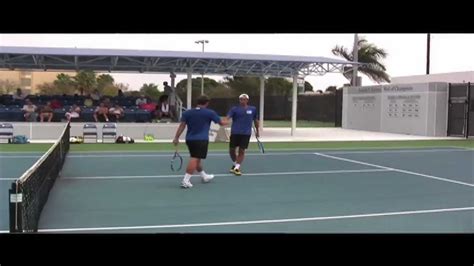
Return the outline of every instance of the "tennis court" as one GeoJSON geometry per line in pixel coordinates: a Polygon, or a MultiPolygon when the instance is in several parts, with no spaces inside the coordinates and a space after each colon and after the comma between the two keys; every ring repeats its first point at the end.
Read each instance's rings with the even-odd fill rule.
{"type": "MultiPolygon", "coordinates": [[[[177,232],[208,233],[401,233],[472,233],[474,213],[474,150],[467,140],[455,146],[423,147],[382,147],[352,148],[348,145],[337,148],[306,148],[277,148],[268,142],[265,154],[260,154],[253,143],[242,167],[243,176],[235,176],[228,172],[231,165],[227,152],[223,149],[210,151],[204,163],[206,172],[217,175],[211,183],[202,184],[197,176],[192,177],[193,189],[181,189],[180,183],[184,169],[177,173],[170,170],[171,151],[138,150],[146,145],[129,146],[121,151],[93,151],[94,145],[85,144],[71,147],[60,176],[51,190],[39,221],[39,232],[96,233],[173,233],[177,232]]],[[[2,152],[1,207],[0,231],[8,232],[8,188],[11,182],[39,158],[41,153],[14,153],[2,152]]],[[[180,143],[180,151],[184,158],[184,168],[189,158],[184,145],[180,143]]]]}

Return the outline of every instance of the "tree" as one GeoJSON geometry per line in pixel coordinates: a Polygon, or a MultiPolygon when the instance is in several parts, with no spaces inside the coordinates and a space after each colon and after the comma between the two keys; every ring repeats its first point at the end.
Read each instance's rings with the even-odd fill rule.
{"type": "MultiPolygon", "coordinates": [[[[219,98],[228,97],[230,90],[220,83],[213,79],[208,78],[204,78],[204,94],[212,98],[219,98]]],[[[176,92],[178,96],[184,102],[186,102],[187,94],[187,78],[179,81],[176,85],[176,92]]],[[[201,77],[195,78],[191,80],[192,86],[192,97],[195,98],[201,94],[201,77]]]]}
{"type": "Polygon", "coordinates": [[[335,86],[330,86],[326,88],[325,92],[328,93],[335,93],[337,89],[337,87],[335,86]]]}
{"type": "Polygon", "coordinates": [[[96,75],[93,71],[89,70],[82,70],[78,72],[78,73],[73,79],[75,80],[77,87],[81,94],[81,95],[88,94],[92,93],[97,87],[97,84],[96,75]]]}
{"type": "MultiPolygon", "coordinates": [[[[358,71],[363,74],[367,76],[372,80],[378,83],[385,82],[390,82],[390,78],[386,71],[385,65],[381,63],[381,59],[385,59],[388,53],[383,49],[379,48],[373,44],[367,42],[366,38],[361,38],[358,42],[358,62],[365,64],[358,66],[358,71]]],[[[344,58],[349,61],[353,61],[353,51],[349,52],[348,49],[342,46],[337,46],[331,50],[333,54],[344,58]]],[[[353,72],[351,67],[344,67],[344,71],[343,75],[349,80],[352,81],[353,72]]]]}
{"type": "Polygon", "coordinates": [[[97,88],[99,92],[105,94],[104,91],[105,88],[108,87],[110,88],[114,86],[114,79],[111,75],[107,74],[102,74],[97,77],[97,88]]]}
{"type": "MultiPolygon", "coordinates": [[[[224,80],[224,85],[230,88],[233,93],[232,97],[236,97],[244,92],[250,96],[256,96],[260,95],[260,79],[257,77],[239,77],[226,77],[224,80]]],[[[273,77],[265,80],[265,95],[273,96],[280,95],[290,95],[292,90],[292,83],[287,79],[283,78],[273,77]]]]}
{"type": "Polygon", "coordinates": [[[313,91],[313,86],[307,81],[305,81],[304,88],[305,93],[307,91],[313,91]]]}
{"type": "Polygon", "coordinates": [[[226,76],[223,83],[226,87],[228,87],[232,93],[229,97],[236,97],[241,94],[244,93],[248,94],[250,96],[255,96],[259,95],[259,92],[260,82],[258,77],[246,77],[232,76],[234,77],[226,76]]]}
{"type": "Polygon", "coordinates": [[[116,83],[118,84],[115,84],[115,86],[117,89],[118,90],[122,90],[123,94],[124,93],[128,91],[129,91],[129,84],[120,83],[116,83]]]}
{"type": "Polygon", "coordinates": [[[161,92],[158,89],[158,85],[152,84],[154,83],[147,84],[145,83],[140,89],[140,93],[150,98],[154,101],[158,101],[159,97],[161,96],[161,92]]]}
{"type": "MultiPolygon", "coordinates": [[[[265,94],[271,96],[277,96],[281,95],[288,96],[292,93],[293,84],[288,79],[282,78],[269,78],[266,80],[265,89],[265,94]]],[[[259,89],[255,91],[259,92],[259,89]]]]}
{"type": "Polygon", "coordinates": [[[8,80],[0,80],[0,94],[9,94],[16,91],[16,90],[19,86],[20,85],[13,81],[11,81],[7,79],[8,80]]]}
{"type": "Polygon", "coordinates": [[[107,84],[100,90],[99,90],[101,94],[105,96],[109,96],[113,97],[118,95],[118,91],[119,89],[113,84],[107,84]]]}
{"type": "Polygon", "coordinates": [[[40,94],[45,95],[60,95],[64,94],[60,92],[61,90],[53,83],[44,83],[39,85],[38,84],[37,88],[40,92],[40,94]]]}
{"type": "Polygon", "coordinates": [[[57,94],[61,95],[63,94],[67,94],[71,95],[75,93],[76,87],[76,85],[73,79],[69,75],[62,73],[61,73],[57,75],[56,79],[53,83],[52,86],[48,85],[49,86],[42,86],[40,90],[43,94],[57,94]],[[44,91],[46,90],[52,90],[50,91],[44,91]]]}

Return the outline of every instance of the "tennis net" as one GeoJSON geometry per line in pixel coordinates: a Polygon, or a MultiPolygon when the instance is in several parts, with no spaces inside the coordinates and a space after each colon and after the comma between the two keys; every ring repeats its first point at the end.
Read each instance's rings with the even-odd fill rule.
{"type": "Polygon", "coordinates": [[[38,224],[42,210],[47,201],[51,189],[56,179],[59,175],[65,160],[67,152],[69,151],[70,123],[67,124],[57,142],[29,169],[18,179],[13,183],[9,192],[10,200],[9,209],[10,207],[10,232],[38,232],[38,224]]]}

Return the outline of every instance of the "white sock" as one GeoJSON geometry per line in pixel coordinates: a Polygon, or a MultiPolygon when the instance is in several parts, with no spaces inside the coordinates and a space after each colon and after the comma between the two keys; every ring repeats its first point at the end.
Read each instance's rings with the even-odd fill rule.
{"type": "Polygon", "coordinates": [[[189,182],[191,177],[193,176],[187,173],[185,173],[183,181],[185,182],[189,182]]]}
{"type": "Polygon", "coordinates": [[[207,175],[204,170],[200,172],[198,172],[201,177],[205,177],[207,175]]]}
{"type": "Polygon", "coordinates": [[[238,163],[235,164],[235,169],[239,169],[240,168],[240,164],[238,163]]]}

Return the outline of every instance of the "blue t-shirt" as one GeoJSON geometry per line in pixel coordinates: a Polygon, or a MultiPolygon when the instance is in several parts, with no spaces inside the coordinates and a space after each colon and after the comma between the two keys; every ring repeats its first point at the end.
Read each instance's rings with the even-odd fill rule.
{"type": "Polygon", "coordinates": [[[228,113],[228,117],[232,118],[231,134],[251,135],[252,127],[252,122],[258,119],[258,115],[256,107],[252,106],[248,106],[245,108],[239,105],[240,106],[235,106],[231,108],[231,109],[228,113]]]}
{"type": "Polygon", "coordinates": [[[182,115],[181,121],[186,123],[187,127],[186,140],[202,140],[209,141],[209,133],[211,120],[216,123],[220,123],[221,119],[220,118],[215,111],[207,108],[200,108],[198,107],[196,108],[185,111],[182,115]]]}

